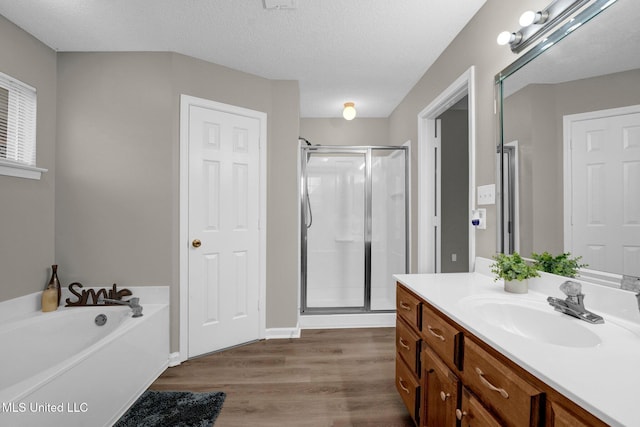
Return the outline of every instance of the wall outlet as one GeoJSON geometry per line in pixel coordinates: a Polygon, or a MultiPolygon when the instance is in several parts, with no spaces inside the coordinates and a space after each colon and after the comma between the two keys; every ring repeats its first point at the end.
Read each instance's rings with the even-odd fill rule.
{"type": "Polygon", "coordinates": [[[452,255],[451,253],[451,260],[452,262],[456,262],[457,260],[457,254],[453,253],[452,255]]]}
{"type": "Polygon", "coordinates": [[[472,225],[478,229],[486,229],[486,209],[482,208],[471,211],[473,212],[472,213],[472,220],[471,218],[472,225]]]}
{"type": "Polygon", "coordinates": [[[477,187],[477,205],[491,205],[495,204],[495,184],[486,185],[477,187]]]}

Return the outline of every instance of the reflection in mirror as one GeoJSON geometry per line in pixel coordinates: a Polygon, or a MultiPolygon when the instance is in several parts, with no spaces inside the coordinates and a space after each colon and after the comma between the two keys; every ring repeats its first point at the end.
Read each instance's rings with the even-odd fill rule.
{"type": "Polygon", "coordinates": [[[619,0],[587,22],[527,63],[522,58],[496,77],[501,95],[501,179],[503,183],[502,236],[503,252],[517,251],[526,257],[546,251],[556,254],[569,251],[575,256],[581,256],[588,269],[602,272],[613,280],[620,275],[640,276],[640,27],[636,22],[640,14],[640,0],[619,0]]]}

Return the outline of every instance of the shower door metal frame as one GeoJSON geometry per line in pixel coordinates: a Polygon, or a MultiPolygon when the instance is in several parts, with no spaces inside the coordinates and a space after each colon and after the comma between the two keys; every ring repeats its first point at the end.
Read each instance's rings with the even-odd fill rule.
{"type": "Polygon", "coordinates": [[[371,310],[371,267],[372,211],[372,191],[373,187],[372,166],[372,152],[375,150],[404,151],[404,182],[405,220],[404,224],[405,232],[405,273],[409,271],[410,254],[409,227],[410,210],[408,193],[409,181],[409,146],[331,146],[313,145],[313,146],[300,146],[300,198],[301,266],[300,313],[304,315],[313,314],[346,314],[395,312],[395,309],[385,310],[371,310]],[[340,154],[365,154],[365,164],[364,243],[365,258],[364,263],[364,305],[351,307],[311,307],[307,306],[307,211],[308,192],[307,171],[308,158],[313,153],[340,154]]]}

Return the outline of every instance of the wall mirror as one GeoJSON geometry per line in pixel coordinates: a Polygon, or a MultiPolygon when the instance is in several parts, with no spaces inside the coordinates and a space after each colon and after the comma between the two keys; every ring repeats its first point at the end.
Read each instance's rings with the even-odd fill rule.
{"type": "Polygon", "coordinates": [[[574,20],[563,23],[496,77],[496,97],[498,101],[498,186],[500,195],[498,251],[508,253],[516,251],[529,258],[532,252],[570,253],[589,265],[581,276],[589,276],[607,284],[619,284],[622,275],[640,276],[640,27],[636,22],[640,14],[640,0],[593,0],[574,16],[574,20]]]}

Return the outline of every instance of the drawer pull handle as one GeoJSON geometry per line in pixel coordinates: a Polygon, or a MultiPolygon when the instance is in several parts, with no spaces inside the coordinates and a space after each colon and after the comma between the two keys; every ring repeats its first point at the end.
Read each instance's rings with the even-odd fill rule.
{"type": "Polygon", "coordinates": [[[411,306],[408,304],[402,301],[400,301],[400,307],[407,311],[411,311],[411,306]]]}
{"type": "Polygon", "coordinates": [[[445,340],[444,336],[436,332],[436,331],[440,332],[438,330],[434,328],[430,325],[427,325],[428,331],[434,336],[438,338],[443,341],[445,341],[445,340]]]}
{"type": "Polygon", "coordinates": [[[409,389],[405,386],[402,378],[400,377],[398,381],[399,385],[402,389],[404,391],[408,394],[410,394],[410,393],[409,389]]]}
{"type": "Polygon", "coordinates": [[[448,393],[446,393],[443,391],[440,392],[440,397],[442,401],[446,401],[450,396],[450,394],[448,393]]]}
{"type": "Polygon", "coordinates": [[[410,350],[410,347],[406,344],[402,338],[401,336],[399,339],[399,342],[400,346],[408,350],[410,350]]]}
{"type": "Polygon", "coordinates": [[[499,393],[503,398],[508,399],[509,395],[506,390],[502,389],[504,388],[499,388],[490,383],[484,376],[484,374],[481,369],[476,367],[475,369],[477,374],[479,375],[480,380],[483,385],[493,391],[495,391],[499,393]]]}
{"type": "Polygon", "coordinates": [[[469,414],[465,411],[460,410],[462,409],[456,409],[455,413],[458,420],[462,420],[464,416],[468,415],[469,414]]]}

